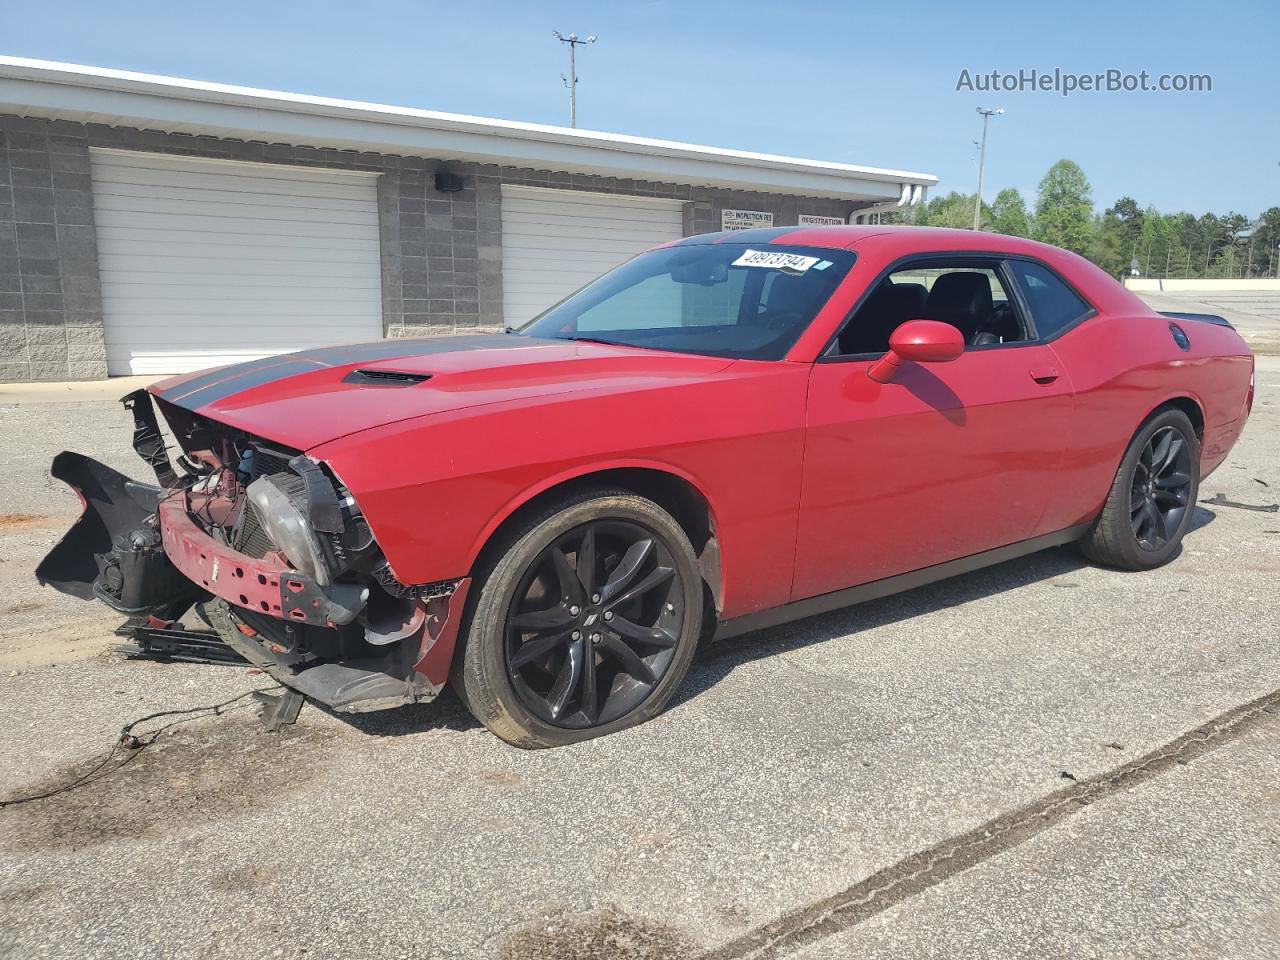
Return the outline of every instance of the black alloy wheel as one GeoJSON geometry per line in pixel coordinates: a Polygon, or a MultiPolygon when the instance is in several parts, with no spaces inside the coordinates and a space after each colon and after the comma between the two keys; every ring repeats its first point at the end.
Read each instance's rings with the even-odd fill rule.
{"type": "Polygon", "coordinates": [[[1130,520],[1134,536],[1141,548],[1152,551],[1162,549],[1180,528],[1189,504],[1192,485],[1190,446],[1176,427],[1169,425],[1159,429],[1148,439],[1136,463],[1130,495],[1130,520]]]}
{"type": "Polygon", "coordinates": [[[508,610],[504,632],[507,677],[520,702],[544,723],[559,727],[583,729],[608,724],[632,712],[652,694],[672,664],[685,619],[686,585],[671,552],[656,533],[631,520],[609,518],[589,521],[561,535],[539,553],[521,577],[508,610]]]}
{"type": "Polygon", "coordinates": [[[498,737],[520,748],[560,747],[639,725],[659,715],[684,679],[699,643],[710,594],[688,533],[666,508],[625,488],[581,487],[537,505],[496,537],[477,566],[451,674],[451,685],[472,714],[498,737]]]}
{"type": "Polygon", "coordinates": [[[1195,428],[1184,410],[1168,407],[1155,411],[1141,424],[1129,442],[1100,513],[1080,544],[1090,560],[1124,570],[1149,570],[1167,563],[1179,553],[1183,537],[1192,525],[1199,482],[1200,442],[1195,428]]]}

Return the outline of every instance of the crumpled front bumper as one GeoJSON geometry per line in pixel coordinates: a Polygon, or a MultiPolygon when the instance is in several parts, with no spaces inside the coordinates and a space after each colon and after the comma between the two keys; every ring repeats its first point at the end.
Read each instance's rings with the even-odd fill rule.
{"type": "Polygon", "coordinates": [[[137,623],[173,622],[197,602],[212,610],[220,599],[230,615],[214,626],[233,647],[280,682],[343,712],[364,712],[432,699],[446,683],[470,581],[464,577],[446,594],[423,599],[415,618],[420,628],[400,641],[378,649],[359,644],[365,653],[354,658],[279,657],[280,648],[244,624],[244,616],[266,617],[303,628],[338,629],[356,619],[370,588],[342,583],[325,586],[289,567],[276,551],[259,560],[240,553],[206,533],[189,514],[188,491],[140,483],[84,455],[64,451],[55,458],[50,473],[76,490],[84,512],[35,570],[39,582],[81,599],[102,601],[137,623]]]}
{"type": "Polygon", "coordinates": [[[206,534],[189,515],[187,492],[137,482],[94,460],[76,453],[63,452],[54,459],[50,474],[73,488],[82,500],[82,515],[35,570],[39,582],[82,599],[100,599],[124,614],[157,616],[173,596],[188,603],[203,591],[239,606],[296,623],[329,627],[349,622],[356,616],[349,601],[359,601],[359,587],[321,588],[313,579],[289,568],[275,552],[260,560],[246,556],[206,534]],[[137,532],[137,543],[121,543],[137,532]]]}
{"type": "Polygon", "coordinates": [[[64,451],[54,458],[50,475],[72,487],[82,502],[82,515],[35,569],[38,582],[84,600],[99,599],[125,615],[162,616],[173,606],[188,606],[200,593],[173,569],[160,546],[159,535],[149,523],[166,491],[162,487],[141,483],[81,454],[64,451]],[[122,544],[123,539],[137,531],[138,543],[122,544]]]}
{"type": "Polygon", "coordinates": [[[278,553],[270,553],[262,560],[249,557],[216,540],[199,527],[191,518],[185,492],[177,491],[159,501],[157,511],[164,550],[175,567],[193,583],[235,605],[293,622],[332,628],[354,620],[369,589],[346,584],[323,587],[312,578],[292,569],[282,562],[278,553]]]}

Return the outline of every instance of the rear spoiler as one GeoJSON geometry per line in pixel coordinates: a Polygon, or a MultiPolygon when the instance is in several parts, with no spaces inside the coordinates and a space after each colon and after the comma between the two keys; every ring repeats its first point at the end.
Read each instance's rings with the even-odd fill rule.
{"type": "Polygon", "coordinates": [[[1203,322],[1234,329],[1233,325],[1224,317],[1217,315],[1187,312],[1175,312],[1161,311],[1159,315],[1175,319],[1195,321],[1203,322]]]}

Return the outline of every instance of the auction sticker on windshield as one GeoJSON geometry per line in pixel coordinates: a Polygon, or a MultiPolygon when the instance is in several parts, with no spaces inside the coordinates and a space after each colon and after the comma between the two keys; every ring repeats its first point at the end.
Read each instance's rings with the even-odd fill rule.
{"type": "Polygon", "coordinates": [[[804,273],[819,262],[820,258],[783,252],[751,250],[749,249],[735,260],[732,265],[776,269],[797,273],[804,273]]]}

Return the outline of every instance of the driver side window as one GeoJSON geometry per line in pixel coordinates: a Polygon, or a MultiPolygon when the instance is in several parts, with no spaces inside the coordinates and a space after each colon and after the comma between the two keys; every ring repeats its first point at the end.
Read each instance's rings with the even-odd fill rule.
{"type": "Polygon", "coordinates": [[[879,282],[848,322],[838,338],[837,355],[882,354],[888,350],[889,337],[901,324],[914,319],[928,319],[951,324],[959,329],[969,349],[1020,341],[1028,339],[1018,311],[1002,280],[996,262],[985,263],[969,260],[953,262],[931,260],[901,267],[879,282]]]}

